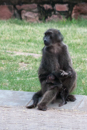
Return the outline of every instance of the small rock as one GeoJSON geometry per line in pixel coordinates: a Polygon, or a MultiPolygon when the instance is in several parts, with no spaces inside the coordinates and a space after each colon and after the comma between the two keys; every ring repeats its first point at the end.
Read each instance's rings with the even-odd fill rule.
{"type": "Polygon", "coordinates": [[[0,19],[5,20],[10,19],[13,15],[14,10],[13,12],[13,6],[9,5],[10,6],[4,5],[0,5],[0,19]]]}
{"type": "Polygon", "coordinates": [[[21,5],[22,6],[18,5],[16,6],[18,10],[22,10],[20,9],[24,10],[28,10],[27,11],[36,9],[37,8],[37,4],[25,4],[21,5]]]}
{"type": "Polygon", "coordinates": [[[84,18],[87,19],[87,3],[80,3],[76,5],[75,5],[73,9],[72,16],[72,18],[78,19],[80,16],[80,18],[84,18]]]}
{"type": "Polygon", "coordinates": [[[46,21],[46,22],[51,21],[55,21],[62,20],[63,19],[61,15],[60,14],[58,15],[52,15],[52,16],[47,18],[46,21]]]}
{"type": "Polygon", "coordinates": [[[43,6],[45,10],[52,9],[52,6],[47,4],[44,4],[43,6]]]}
{"type": "Polygon", "coordinates": [[[64,5],[60,4],[55,4],[55,7],[54,7],[56,11],[68,11],[68,4],[62,4],[64,5]]]}
{"type": "Polygon", "coordinates": [[[38,13],[31,12],[23,10],[21,16],[22,14],[22,19],[27,21],[28,22],[35,22],[33,23],[38,22],[39,22],[39,18],[38,13]]]}

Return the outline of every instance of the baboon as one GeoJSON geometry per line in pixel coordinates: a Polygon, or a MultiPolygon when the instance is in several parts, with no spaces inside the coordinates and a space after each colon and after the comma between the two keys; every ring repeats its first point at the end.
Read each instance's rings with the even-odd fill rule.
{"type": "Polygon", "coordinates": [[[72,64],[71,59],[69,54],[67,44],[66,46],[63,42],[63,37],[59,30],[55,29],[49,29],[45,32],[44,36],[43,41],[44,39],[44,45],[45,45],[42,50],[42,56],[41,63],[39,68],[38,73],[39,80],[41,84],[41,90],[35,93],[33,97],[32,96],[33,104],[29,106],[26,107],[29,108],[33,108],[37,106],[38,104],[38,109],[41,110],[46,110],[47,108],[47,104],[51,102],[56,98],[58,97],[60,93],[58,87],[54,87],[53,89],[50,89],[51,85],[46,83],[47,77],[49,74],[53,73],[54,75],[58,74],[60,70],[63,72],[65,72],[71,75],[65,78],[61,79],[62,85],[62,87],[66,89],[68,94],[66,100],[70,101],[74,101],[77,99],[73,96],[75,95],[70,95],[70,94],[74,89],[76,86],[76,73],[72,66],[72,64]],[[41,101],[38,103],[40,97],[42,97],[41,101]]]}
{"type": "Polygon", "coordinates": [[[66,72],[62,70],[60,70],[60,71],[56,73],[52,73],[47,76],[46,84],[47,82],[47,84],[51,84],[55,87],[57,85],[61,87],[62,85],[62,79],[69,77],[71,77],[71,74],[66,72]]]}
{"type": "Polygon", "coordinates": [[[46,83],[50,85],[50,88],[48,89],[52,89],[56,87],[58,88],[58,92],[60,92],[60,96],[62,100],[62,102],[58,105],[61,106],[67,103],[66,99],[68,95],[68,93],[67,89],[63,87],[62,82],[61,78],[62,79],[72,76],[70,74],[63,71],[61,72],[63,73],[60,73],[61,71],[55,75],[53,74],[48,75],[47,78],[46,83]]]}
{"type": "Polygon", "coordinates": [[[62,83],[61,80],[52,74],[50,74],[47,76],[46,83],[49,84],[50,84],[50,89],[52,89],[57,86],[60,88],[62,87],[62,83]]]}
{"type": "MultiPolygon", "coordinates": [[[[50,85],[49,91],[51,89],[55,89],[53,88],[57,87],[57,91],[60,92],[61,100],[62,98],[62,103],[59,104],[59,106],[61,106],[66,103],[65,90],[67,89],[63,88],[62,83],[60,79],[55,77],[53,74],[51,74],[47,76],[47,78],[46,83],[50,85]]],[[[55,98],[56,98],[56,97],[55,96],[55,98]]],[[[54,100],[55,100],[55,99],[54,98],[54,100]]],[[[53,102],[53,101],[52,100],[52,102],[53,102]]]]}

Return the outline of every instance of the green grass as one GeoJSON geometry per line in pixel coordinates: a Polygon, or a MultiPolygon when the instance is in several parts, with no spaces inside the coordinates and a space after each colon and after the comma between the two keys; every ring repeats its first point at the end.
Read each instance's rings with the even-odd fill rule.
{"type": "Polygon", "coordinates": [[[40,84],[38,78],[37,72],[40,62],[41,57],[36,57],[24,55],[19,54],[18,56],[16,52],[28,53],[32,53],[41,54],[41,50],[44,45],[43,44],[43,33],[49,28],[55,28],[60,30],[64,37],[64,42],[68,45],[70,54],[72,59],[73,65],[77,73],[77,87],[74,93],[77,94],[83,94],[87,95],[87,20],[71,20],[73,21],[66,20],[60,22],[38,23],[27,23],[23,21],[18,20],[14,19],[16,20],[0,21],[0,89],[13,90],[33,91],[38,91],[40,88],[40,84]]]}

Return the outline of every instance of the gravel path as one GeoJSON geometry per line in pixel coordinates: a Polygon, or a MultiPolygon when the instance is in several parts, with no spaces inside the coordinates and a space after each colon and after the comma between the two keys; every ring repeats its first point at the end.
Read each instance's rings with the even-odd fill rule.
{"type": "Polygon", "coordinates": [[[48,109],[48,111],[40,111],[36,109],[28,110],[30,109],[16,107],[12,108],[14,107],[8,108],[0,107],[0,118],[1,116],[0,123],[0,130],[87,130],[87,112],[70,111],[62,111],[55,109],[48,109]]]}

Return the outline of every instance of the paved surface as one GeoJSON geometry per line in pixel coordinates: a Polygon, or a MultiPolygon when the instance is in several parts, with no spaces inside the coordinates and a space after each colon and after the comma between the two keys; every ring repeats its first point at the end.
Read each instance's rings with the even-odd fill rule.
{"type": "Polygon", "coordinates": [[[36,108],[34,109],[26,109],[25,107],[26,105],[29,101],[34,93],[32,92],[26,92],[10,91],[0,90],[0,130],[87,130],[87,96],[77,95],[76,96],[77,100],[74,102],[69,102],[65,105],[61,107],[58,107],[58,100],[56,103],[48,105],[48,110],[46,111],[41,111],[36,108]]]}

